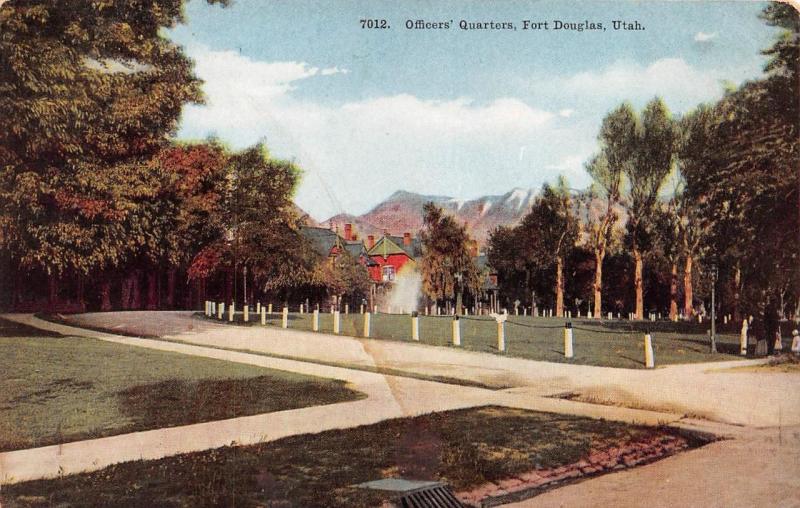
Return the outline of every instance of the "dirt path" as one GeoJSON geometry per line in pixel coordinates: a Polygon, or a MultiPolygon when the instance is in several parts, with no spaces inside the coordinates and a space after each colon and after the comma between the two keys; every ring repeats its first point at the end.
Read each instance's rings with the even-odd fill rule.
{"type": "Polygon", "coordinates": [[[169,313],[152,320],[139,313],[110,313],[94,319],[94,326],[104,326],[104,321],[136,321],[144,331],[159,326],[170,341],[124,337],[44,322],[29,315],[3,316],[48,330],[137,346],[196,355],[345,380],[369,396],[364,400],[145,432],[0,454],[0,483],[99,469],[115,462],[156,458],[236,443],[247,444],[292,435],[377,422],[384,419],[458,408],[491,404],[649,424],[667,424],[714,433],[728,439],[645,466],[565,486],[512,506],[800,506],[797,458],[800,454],[800,402],[797,389],[800,377],[790,374],[752,373],[725,373],[723,364],[675,366],[649,372],[547,363],[398,342],[368,340],[257,327],[245,328],[207,323],[184,313],[169,313]],[[453,385],[255,354],[227,351],[220,347],[252,350],[263,353],[367,366],[382,366],[421,374],[454,377],[487,383],[513,385],[513,389],[495,390],[453,385]],[[657,412],[563,400],[542,396],[566,390],[579,391],[614,402],[659,408],[657,412]],[[670,409],[708,415],[720,422],[688,419],[670,409]]]}
{"type": "Polygon", "coordinates": [[[123,312],[86,314],[75,317],[83,323],[95,326],[127,326],[167,338],[204,346],[233,348],[303,359],[373,367],[383,367],[422,375],[447,377],[479,382],[489,386],[515,387],[521,395],[544,396],[574,392],[600,403],[696,416],[727,423],[756,426],[800,425],[800,376],[792,373],[726,372],[726,368],[760,363],[764,360],[751,360],[668,366],[649,371],[551,363],[407,342],[356,338],[327,334],[278,329],[271,327],[234,327],[194,317],[189,313],[157,313],[123,312]],[[159,314],[158,319],[144,318],[145,314],[159,314]]]}

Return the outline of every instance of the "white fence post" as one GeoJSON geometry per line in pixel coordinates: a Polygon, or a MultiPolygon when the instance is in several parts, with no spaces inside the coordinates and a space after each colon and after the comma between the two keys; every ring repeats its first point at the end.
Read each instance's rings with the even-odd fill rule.
{"type": "Polygon", "coordinates": [[[370,338],[370,319],[371,315],[368,311],[364,315],[363,332],[363,336],[368,338],[369,336],[370,338]]]}
{"type": "Polygon", "coordinates": [[[282,312],[282,328],[286,329],[287,327],[288,329],[288,307],[283,307],[282,312]]]}
{"type": "Polygon", "coordinates": [[[649,332],[646,332],[644,338],[644,342],[645,364],[646,368],[654,368],[654,355],[651,336],[649,332]]]}

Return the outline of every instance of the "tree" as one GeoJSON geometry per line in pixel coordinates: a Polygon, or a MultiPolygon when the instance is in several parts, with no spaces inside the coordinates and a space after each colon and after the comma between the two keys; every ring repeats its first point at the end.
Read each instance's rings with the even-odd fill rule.
{"type": "Polygon", "coordinates": [[[622,135],[629,127],[628,112],[624,106],[610,114],[604,119],[599,138],[602,146],[600,154],[594,157],[587,163],[586,170],[595,182],[587,196],[587,244],[594,254],[595,272],[593,284],[594,316],[602,316],[602,296],[603,264],[609,245],[612,240],[615,226],[620,219],[615,208],[619,202],[625,156],[619,150],[615,141],[617,135],[622,135]],[[595,213],[593,200],[597,194],[605,201],[605,209],[599,213],[595,213]],[[615,161],[611,165],[608,160],[615,161]]]}
{"type": "Polygon", "coordinates": [[[555,271],[555,311],[558,316],[564,315],[564,261],[574,247],[578,236],[579,226],[566,180],[561,176],[555,186],[543,185],[541,194],[537,198],[530,211],[522,220],[519,229],[520,234],[532,240],[532,248],[529,253],[535,263],[541,266],[553,267],[555,271]]]}
{"type": "Polygon", "coordinates": [[[88,0],[65,2],[31,1],[7,1],[0,5],[0,222],[0,248],[14,260],[15,271],[41,270],[50,275],[51,288],[60,275],[84,276],[114,267],[138,255],[147,239],[142,232],[158,216],[152,215],[148,193],[161,187],[161,174],[148,163],[176,126],[183,104],[202,100],[198,80],[192,75],[190,59],[160,32],[182,21],[182,0],[156,0],[145,3],[96,2],[88,0]]]}
{"type": "Polygon", "coordinates": [[[226,297],[236,301],[241,294],[243,302],[248,302],[252,291],[258,286],[263,290],[279,290],[319,282],[315,275],[316,258],[311,248],[298,232],[298,224],[292,197],[300,176],[300,170],[292,163],[271,158],[265,147],[260,144],[229,156],[224,178],[220,209],[220,227],[218,237],[194,257],[189,273],[191,279],[199,280],[220,272],[225,273],[226,297]],[[237,280],[241,273],[241,288],[237,280]]]}
{"type": "Polygon", "coordinates": [[[453,217],[445,214],[441,208],[430,202],[423,205],[423,229],[420,234],[423,251],[421,266],[424,292],[434,299],[456,298],[456,314],[461,315],[464,288],[475,288],[478,283],[478,275],[469,250],[469,238],[464,225],[458,224],[453,217]]]}
{"type": "Polygon", "coordinates": [[[787,299],[799,299],[795,289],[800,283],[800,263],[796,247],[800,241],[800,151],[800,105],[797,100],[800,89],[798,62],[800,55],[800,16],[789,4],[770,3],[763,11],[762,18],[769,24],[783,29],[772,46],[763,52],[770,57],[763,79],[747,83],[729,92],[719,102],[692,114],[693,121],[703,126],[694,144],[682,152],[687,182],[687,191],[698,207],[698,215],[709,227],[704,239],[705,249],[732,268],[736,300],[741,290],[741,303],[757,313],[777,302],[785,304],[787,299]]]}
{"type": "Polygon", "coordinates": [[[642,113],[641,118],[636,120],[633,136],[627,131],[623,139],[629,150],[629,158],[623,169],[628,183],[627,194],[624,201],[628,217],[626,241],[631,250],[634,260],[635,319],[644,319],[643,284],[643,255],[650,249],[652,238],[652,229],[661,188],[673,165],[677,139],[675,125],[665,105],[660,99],[656,98],[649,102],[642,113]]]}

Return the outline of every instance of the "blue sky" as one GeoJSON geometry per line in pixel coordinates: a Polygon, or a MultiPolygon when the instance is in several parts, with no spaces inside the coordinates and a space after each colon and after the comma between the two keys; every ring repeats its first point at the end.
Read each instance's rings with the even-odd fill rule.
{"type": "Polygon", "coordinates": [[[195,0],[186,6],[187,22],[168,33],[195,61],[197,75],[205,81],[206,105],[185,108],[178,137],[194,140],[214,134],[236,148],[264,140],[275,156],[294,160],[306,171],[295,201],[315,218],[323,219],[340,212],[363,213],[398,189],[465,198],[504,193],[514,187],[537,187],[563,173],[575,188],[590,184],[582,164],[596,148],[595,134],[605,113],[625,99],[639,107],[658,94],[676,115],[722,95],[725,82],[737,84],[760,75],[764,60],[758,51],[770,45],[775,32],[756,18],[764,4],[755,2],[445,1],[308,1],[236,0],[225,9],[195,0]],[[461,21],[504,21],[516,24],[515,31],[462,31],[457,24],[461,21]],[[553,21],[603,23],[606,31],[553,31],[553,21]],[[453,21],[449,30],[406,30],[405,21],[453,21]],[[361,29],[361,18],[386,19],[392,28],[386,30],[361,29]],[[611,20],[639,21],[644,31],[613,31],[611,20]],[[522,20],[548,21],[549,31],[522,30],[522,20]]]}

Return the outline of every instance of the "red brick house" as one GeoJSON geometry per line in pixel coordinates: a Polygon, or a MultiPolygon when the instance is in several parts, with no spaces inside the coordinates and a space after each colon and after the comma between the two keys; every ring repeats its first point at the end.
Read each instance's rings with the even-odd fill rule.
{"type": "Polygon", "coordinates": [[[417,260],[421,255],[421,245],[418,239],[412,238],[410,233],[405,233],[402,237],[385,234],[376,241],[373,235],[368,235],[367,252],[373,263],[368,269],[372,280],[378,284],[389,284],[394,282],[398,274],[403,270],[416,270],[417,260]]]}

